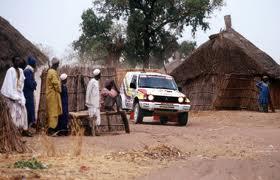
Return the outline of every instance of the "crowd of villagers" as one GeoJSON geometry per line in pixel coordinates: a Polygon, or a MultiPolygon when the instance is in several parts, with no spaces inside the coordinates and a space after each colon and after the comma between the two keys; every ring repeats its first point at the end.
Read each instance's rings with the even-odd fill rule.
{"type": "MultiPolygon", "coordinates": [[[[34,75],[36,71],[36,64],[37,60],[33,57],[28,57],[27,61],[19,56],[14,56],[12,59],[12,66],[7,70],[1,90],[1,94],[4,98],[8,107],[12,122],[18,129],[22,136],[33,137],[32,130],[36,128],[35,103],[36,100],[34,95],[37,85],[34,75]]],[[[69,125],[68,96],[67,86],[66,85],[68,76],[64,73],[59,76],[58,69],[60,62],[56,57],[51,60],[51,66],[47,71],[47,75],[46,82],[41,82],[46,84],[46,101],[47,123],[47,135],[52,136],[64,136],[69,135],[69,125]]],[[[93,73],[94,77],[89,82],[87,86],[86,97],[86,106],[88,109],[90,120],[97,130],[95,132],[98,136],[98,128],[101,124],[100,111],[120,111],[120,97],[118,88],[113,80],[106,80],[104,87],[100,92],[99,87],[99,81],[101,77],[101,73],[100,69],[95,69],[93,73]]]]}

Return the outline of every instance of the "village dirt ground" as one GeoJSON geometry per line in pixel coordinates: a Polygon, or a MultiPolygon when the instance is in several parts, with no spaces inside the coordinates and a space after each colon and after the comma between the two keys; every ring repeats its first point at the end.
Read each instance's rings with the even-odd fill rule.
{"type": "Polygon", "coordinates": [[[38,136],[26,139],[32,153],[20,155],[0,155],[0,179],[13,179],[25,177],[27,179],[145,179],[162,180],[166,179],[215,180],[280,180],[280,112],[264,114],[264,113],[241,111],[217,111],[215,112],[191,112],[188,127],[180,127],[171,124],[162,126],[155,123],[147,123],[139,125],[130,124],[131,130],[131,134],[120,134],[108,135],[97,137],[61,137],[51,138],[44,136],[38,136]],[[16,169],[11,166],[18,160],[31,158],[35,157],[42,162],[48,164],[48,169],[40,170],[16,169]],[[174,157],[165,156],[161,157],[147,155],[147,148],[154,148],[156,153],[162,147],[170,147],[176,150],[174,157]]]}

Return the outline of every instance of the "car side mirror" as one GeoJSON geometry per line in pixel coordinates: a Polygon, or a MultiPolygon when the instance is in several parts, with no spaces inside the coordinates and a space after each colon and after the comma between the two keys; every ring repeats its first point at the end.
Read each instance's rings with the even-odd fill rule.
{"type": "Polygon", "coordinates": [[[136,89],[136,84],[134,83],[130,83],[130,88],[135,89],[136,89]]]}
{"type": "Polygon", "coordinates": [[[182,87],[178,87],[179,92],[182,92],[182,87]]]}

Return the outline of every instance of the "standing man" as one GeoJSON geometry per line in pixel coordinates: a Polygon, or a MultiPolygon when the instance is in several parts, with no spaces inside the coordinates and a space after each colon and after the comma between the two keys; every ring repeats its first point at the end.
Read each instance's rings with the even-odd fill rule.
{"type": "Polygon", "coordinates": [[[34,92],[36,89],[37,84],[35,80],[34,76],[36,65],[36,59],[32,58],[34,57],[29,57],[28,60],[28,64],[24,70],[24,74],[25,78],[24,82],[24,86],[23,90],[26,101],[26,104],[25,104],[27,112],[28,122],[29,127],[31,127],[35,128],[35,105],[34,92]]]}
{"type": "Polygon", "coordinates": [[[257,83],[256,85],[259,90],[259,101],[260,111],[263,112],[268,112],[268,107],[270,98],[269,87],[269,78],[267,76],[263,76],[262,81],[257,83]]]}
{"type": "Polygon", "coordinates": [[[52,135],[56,133],[55,127],[56,129],[58,122],[58,116],[62,114],[61,95],[60,97],[61,89],[61,85],[57,70],[59,66],[59,61],[57,58],[53,58],[51,62],[52,65],[50,69],[49,69],[47,73],[46,86],[46,96],[47,106],[48,126],[48,135],[52,135]]]}
{"type": "MultiPolygon", "coordinates": [[[[86,106],[88,107],[89,117],[91,118],[95,118],[95,124],[93,120],[92,121],[92,129],[94,129],[96,124],[96,126],[99,126],[101,124],[100,111],[100,100],[99,85],[99,81],[101,77],[101,73],[99,69],[95,69],[93,73],[94,74],[94,78],[92,78],[89,82],[87,86],[86,97],[86,106]]],[[[96,128],[95,133],[97,136],[98,134],[98,128],[96,128]]]]}
{"type": "Polygon", "coordinates": [[[59,116],[58,124],[56,129],[60,132],[59,133],[58,135],[67,135],[68,133],[68,117],[69,113],[68,108],[68,92],[66,84],[67,82],[67,74],[63,73],[60,77],[61,83],[61,94],[62,110],[63,113],[59,116]]]}
{"type": "Polygon", "coordinates": [[[18,56],[14,56],[12,60],[13,66],[9,68],[6,74],[1,90],[1,94],[6,98],[7,104],[9,108],[12,120],[15,125],[21,132],[23,136],[32,136],[28,131],[28,125],[27,114],[25,106],[26,100],[24,96],[23,90],[24,84],[24,77],[23,70],[19,67],[21,60],[22,59],[18,56]]]}

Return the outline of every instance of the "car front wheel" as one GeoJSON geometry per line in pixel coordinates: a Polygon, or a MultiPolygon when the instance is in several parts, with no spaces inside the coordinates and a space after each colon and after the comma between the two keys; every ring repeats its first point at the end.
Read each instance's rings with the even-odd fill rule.
{"type": "Polygon", "coordinates": [[[164,116],[160,116],[160,123],[163,125],[167,124],[168,121],[168,117],[164,116]]]}
{"type": "Polygon", "coordinates": [[[188,122],[188,112],[183,112],[185,113],[180,113],[178,116],[178,124],[181,126],[186,126],[188,122]]]}
{"type": "Polygon", "coordinates": [[[143,117],[144,119],[143,112],[143,111],[140,106],[139,103],[136,103],[134,106],[134,121],[136,124],[144,122],[143,121],[143,117]]]}

